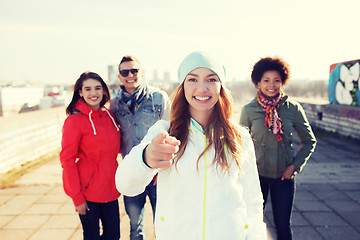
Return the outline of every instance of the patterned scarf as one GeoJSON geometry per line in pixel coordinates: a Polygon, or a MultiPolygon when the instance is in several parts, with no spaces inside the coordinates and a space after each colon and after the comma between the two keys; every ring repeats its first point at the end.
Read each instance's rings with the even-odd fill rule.
{"type": "Polygon", "coordinates": [[[124,86],[122,84],[121,87],[122,91],[120,91],[120,100],[126,103],[129,108],[129,109],[134,115],[134,109],[137,102],[138,104],[142,101],[146,94],[146,90],[144,86],[142,85],[138,88],[131,94],[126,91],[124,86]]]}
{"type": "Polygon", "coordinates": [[[282,121],[279,116],[277,110],[278,103],[283,99],[284,93],[281,91],[279,95],[276,97],[270,100],[266,99],[262,92],[259,90],[256,95],[256,97],[257,101],[264,110],[266,112],[265,115],[265,120],[264,125],[269,128],[269,131],[277,135],[277,141],[281,141],[283,132],[282,128],[283,126],[282,121]]]}

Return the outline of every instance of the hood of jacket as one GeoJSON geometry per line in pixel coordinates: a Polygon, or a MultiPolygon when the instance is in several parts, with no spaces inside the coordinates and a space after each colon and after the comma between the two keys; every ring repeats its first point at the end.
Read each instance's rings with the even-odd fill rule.
{"type": "Polygon", "coordinates": [[[87,115],[91,124],[93,129],[94,135],[96,135],[96,129],[93,120],[94,117],[99,117],[100,115],[107,114],[110,118],[112,121],[114,125],[118,132],[120,130],[114,118],[106,108],[106,107],[103,106],[98,109],[94,109],[88,106],[83,99],[79,99],[75,106],[76,108],[79,112],[77,113],[81,113],[87,115]]]}

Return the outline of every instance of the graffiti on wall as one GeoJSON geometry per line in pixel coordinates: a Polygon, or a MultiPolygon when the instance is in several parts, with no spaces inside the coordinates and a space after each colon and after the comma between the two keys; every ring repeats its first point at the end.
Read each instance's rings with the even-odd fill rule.
{"type": "Polygon", "coordinates": [[[333,64],[330,67],[329,88],[328,92],[329,98],[330,103],[335,104],[339,104],[355,106],[360,106],[360,91],[359,87],[360,69],[360,59],[356,60],[345,62],[333,64]]]}

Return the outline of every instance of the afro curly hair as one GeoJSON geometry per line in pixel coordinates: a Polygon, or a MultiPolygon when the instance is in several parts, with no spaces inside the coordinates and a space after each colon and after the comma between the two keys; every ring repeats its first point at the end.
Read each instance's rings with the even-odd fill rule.
{"type": "Polygon", "coordinates": [[[289,64],[285,61],[279,57],[275,56],[277,57],[269,57],[261,58],[254,66],[251,75],[252,82],[253,82],[256,87],[259,82],[260,82],[263,75],[266,71],[271,71],[275,70],[275,71],[279,72],[283,86],[287,84],[289,80],[290,74],[289,64]]]}

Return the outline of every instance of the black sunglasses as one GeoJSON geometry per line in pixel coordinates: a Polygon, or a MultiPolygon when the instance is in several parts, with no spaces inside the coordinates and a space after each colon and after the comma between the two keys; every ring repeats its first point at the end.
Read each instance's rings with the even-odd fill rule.
{"type": "Polygon", "coordinates": [[[134,76],[136,76],[139,70],[140,69],[130,69],[128,70],[121,70],[119,71],[121,76],[123,77],[127,77],[129,74],[130,71],[134,76]]]}

